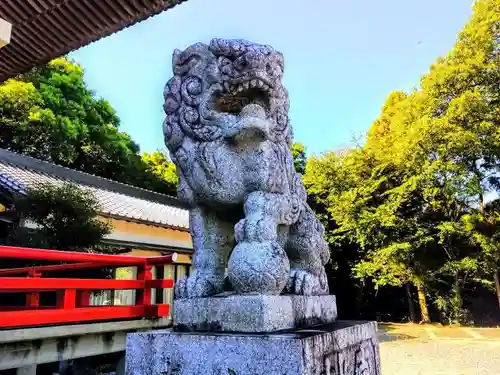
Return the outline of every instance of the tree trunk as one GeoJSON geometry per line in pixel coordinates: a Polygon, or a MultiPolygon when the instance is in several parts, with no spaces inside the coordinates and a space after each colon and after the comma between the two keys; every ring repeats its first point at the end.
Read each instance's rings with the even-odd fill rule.
{"type": "Polygon", "coordinates": [[[413,322],[418,322],[418,318],[416,310],[413,301],[411,290],[411,286],[409,283],[405,284],[405,288],[407,297],[409,310],[410,316],[410,321],[413,322]]]}
{"type": "Polygon", "coordinates": [[[427,301],[425,292],[425,288],[424,286],[419,284],[417,287],[418,299],[422,318],[420,323],[430,323],[430,318],[428,310],[427,301]]]}
{"type": "MultiPolygon", "coordinates": [[[[495,270],[493,273],[495,283],[495,287],[497,299],[497,301],[500,309],[500,279],[498,270],[495,270]]],[[[480,211],[483,216],[484,216],[485,212],[485,208],[484,199],[483,195],[480,195],[479,200],[480,198],[480,211]]]]}
{"type": "Polygon", "coordinates": [[[500,309],[500,279],[498,271],[495,271],[494,274],[495,285],[497,298],[498,303],[500,309]]]}
{"type": "Polygon", "coordinates": [[[462,290],[460,283],[460,281],[457,274],[457,276],[455,278],[454,286],[453,290],[454,290],[455,297],[457,302],[457,307],[460,309],[458,310],[462,310],[463,303],[462,296],[461,294],[462,290]]]}

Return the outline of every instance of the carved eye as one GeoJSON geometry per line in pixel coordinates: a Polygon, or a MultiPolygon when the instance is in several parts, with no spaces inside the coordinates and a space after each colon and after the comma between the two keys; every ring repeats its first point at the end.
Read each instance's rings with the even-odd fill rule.
{"type": "Polygon", "coordinates": [[[239,70],[244,69],[249,66],[249,63],[245,55],[242,56],[235,60],[235,65],[239,70]]]}
{"type": "Polygon", "coordinates": [[[218,62],[219,67],[220,71],[224,74],[229,75],[231,74],[232,65],[232,61],[225,57],[219,57],[218,62]]]}
{"type": "Polygon", "coordinates": [[[232,61],[227,58],[222,56],[223,57],[219,57],[218,62],[221,67],[226,65],[230,65],[232,61]]]}

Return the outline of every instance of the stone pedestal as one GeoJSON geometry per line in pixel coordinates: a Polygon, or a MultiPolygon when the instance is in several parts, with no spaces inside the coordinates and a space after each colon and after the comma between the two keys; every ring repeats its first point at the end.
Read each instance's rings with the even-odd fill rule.
{"type": "Polygon", "coordinates": [[[126,375],[268,375],[380,375],[379,354],[376,323],[371,322],[338,321],[334,323],[307,329],[267,334],[233,333],[205,333],[162,331],[130,334],[127,339],[126,356],[126,375]]]}
{"type": "Polygon", "coordinates": [[[307,296],[293,295],[223,295],[196,299],[177,299],[174,303],[174,330],[178,331],[231,332],[272,332],[309,327],[316,325],[334,323],[337,317],[336,299],[334,295],[307,296]]]}

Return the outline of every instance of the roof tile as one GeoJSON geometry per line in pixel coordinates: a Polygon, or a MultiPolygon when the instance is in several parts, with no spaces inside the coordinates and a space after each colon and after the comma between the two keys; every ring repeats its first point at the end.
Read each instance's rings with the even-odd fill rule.
{"type": "Polygon", "coordinates": [[[31,169],[21,165],[16,165],[0,159],[0,185],[12,191],[22,194],[26,193],[27,188],[35,186],[40,183],[47,183],[59,185],[66,182],[71,182],[83,188],[90,190],[98,200],[101,206],[100,213],[119,217],[132,219],[165,225],[177,228],[189,229],[189,214],[186,209],[131,196],[101,188],[76,182],[31,169]]]}

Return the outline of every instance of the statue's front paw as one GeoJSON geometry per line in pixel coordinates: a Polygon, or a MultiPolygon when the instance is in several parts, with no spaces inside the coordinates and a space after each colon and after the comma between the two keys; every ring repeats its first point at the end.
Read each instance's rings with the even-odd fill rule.
{"type": "Polygon", "coordinates": [[[270,218],[263,218],[257,215],[252,217],[248,217],[240,220],[235,226],[235,238],[237,243],[248,242],[255,242],[276,241],[277,237],[276,226],[276,222],[270,218]]]}
{"type": "Polygon", "coordinates": [[[201,273],[195,273],[192,275],[181,279],[176,282],[174,292],[176,298],[196,298],[212,296],[223,291],[224,279],[219,278],[211,275],[205,275],[201,273]]]}
{"type": "Polygon", "coordinates": [[[299,295],[319,295],[328,294],[328,285],[325,273],[320,276],[317,276],[305,270],[301,269],[292,269],[290,272],[290,276],[286,288],[286,292],[299,295]]]}

